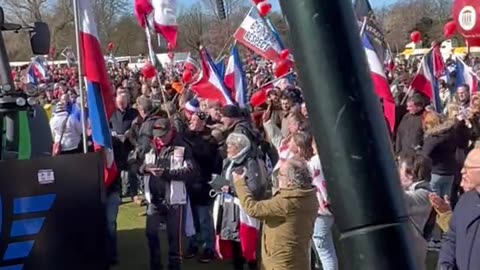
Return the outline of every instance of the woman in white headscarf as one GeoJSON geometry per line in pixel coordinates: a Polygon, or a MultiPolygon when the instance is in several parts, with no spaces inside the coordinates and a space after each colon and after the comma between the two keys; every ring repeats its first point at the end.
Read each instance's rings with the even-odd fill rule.
{"type": "Polygon", "coordinates": [[[227,138],[226,142],[227,146],[227,157],[224,161],[224,166],[222,175],[227,181],[228,185],[223,186],[222,190],[224,193],[223,212],[221,216],[221,229],[218,236],[222,241],[228,241],[232,248],[233,254],[233,269],[243,269],[245,263],[248,263],[248,269],[257,269],[256,256],[256,245],[258,236],[254,227],[260,223],[246,216],[246,215],[240,207],[240,203],[236,195],[233,183],[233,172],[241,173],[245,173],[246,183],[248,188],[254,197],[258,200],[263,199],[266,189],[266,172],[265,167],[260,163],[248,137],[243,134],[237,133],[231,133],[227,138]],[[251,224],[254,229],[253,234],[246,235],[242,230],[242,221],[246,218],[256,224],[251,224]]]}

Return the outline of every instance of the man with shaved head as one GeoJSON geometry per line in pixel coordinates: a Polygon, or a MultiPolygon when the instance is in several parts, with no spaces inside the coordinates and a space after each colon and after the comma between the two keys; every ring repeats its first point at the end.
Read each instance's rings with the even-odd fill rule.
{"type": "Polygon", "coordinates": [[[439,256],[439,264],[441,270],[459,270],[480,269],[480,175],[480,149],[476,148],[470,152],[465,161],[462,171],[462,186],[467,192],[461,196],[455,208],[450,222],[449,229],[445,236],[439,256]]]}

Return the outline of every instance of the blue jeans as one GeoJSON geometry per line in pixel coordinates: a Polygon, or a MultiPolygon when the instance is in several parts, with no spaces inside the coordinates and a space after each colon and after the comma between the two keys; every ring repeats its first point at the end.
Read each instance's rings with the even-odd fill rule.
{"type": "Polygon", "coordinates": [[[451,196],[450,195],[452,186],[454,179],[454,175],[442,175],[432,174],[430,184],[433,192],[434,192],[443,199],[445,195],[451,196]]]}
{"type": "Polygon", "coordinates": [[[314,244],[317,252],[322,264],[322,268],[325,270],[338,270],[338,262],[335,248],[332,235],[331,228],[334,222],[334,218],[332,216],[322,215],[316,218],[314,229],[313,238],[314,244]]]}
{"type": "Polygon", "coordinates": [[[192,250],[198,250],[199,244],[202,245],[203,250],[213,252],[214,250],[214,233],[213,218],[210,206],[192,206],[192,211],[195,227],[197,233],[193,236],[188,239],[189,248],[192,250]]]}
{"type": "Polygon", "coordinates": [[[121,171],[122,187],[122,195],[125,197],[130,197],[137,196],[139,193],[139,180],[137,175],[136,172],[131,169],[127,170],[125,170],[121,171]]]}
{"type": "Polygon", "coordinates": [[[119,192],[113,192],[108,194],[106,199],[107,233],[107,259],[111,262],[116,262],[118,258],[117,259],[118,254],[117,247],[117,217],[121,200],[119,192]]]}

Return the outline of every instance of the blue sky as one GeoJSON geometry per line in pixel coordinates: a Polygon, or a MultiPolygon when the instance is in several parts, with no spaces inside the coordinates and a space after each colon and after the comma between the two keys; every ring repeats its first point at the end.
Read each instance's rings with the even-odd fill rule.
{"type": "MultiPolygon", "coordinates": [[[[378,8],[384,7],[383,6],[391,4],[397,1],[398,0],[370,0],[371,5],[378,8]]],[[[193,3],[201,1],[199,0],[179,0],[179,3],[184,6],[188,6],[187,7],[193,3]]],[[[279,9],[279,0],[267,0],[273,5],[274,9],[279,9]]],[[[333,1],[335,0],[330,0],[333,1]]]]}

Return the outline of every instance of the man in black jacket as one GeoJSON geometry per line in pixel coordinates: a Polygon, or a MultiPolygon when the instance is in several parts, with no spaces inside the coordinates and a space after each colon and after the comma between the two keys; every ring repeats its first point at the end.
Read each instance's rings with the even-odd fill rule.
{"type": "Polygon", "coordinates": [[[396,136],[395,151],[397,155],[414,152],[420,148],[423,144],[423,137],[422,116],[424,111],[425,105],[425,99],[420,93],[415,93],[408,99],[407,104],[407,109],[408,113],[404,115],[398,127],[396,136]]]}
{"type": "Polygon", "coordinates": [[[148,203],[147,212],[146,229],[146,233],[150,254],[150,270],[157,270],[162,269],[161,254],[160,250],[159,229],[162,221],[166,221],[169,246],[168,265],[169,270],[181,270],[181,242],[185,232],[185,212],[187,209],[187,197],[186,186],[190,180],[197,177],[198,166],[196,166],[190,146],[180,134],[177,134],[168,118],[159,118],[152,124],[152,132],[151,151],[145,154],[143,163],[139,172],[147,177],[145,184],[145,196],[148,203]]]}
{"type": "Polygon", "coordinates": [[[138,188],[138,180],[135,172],[130,171],[127,162],[128,156],[134,147],[130,140],[128,139],[133,120],[138,116],[138,111],[128,106],[128,98],[127,94],[119,94],[116,98],[116,106],[117,108],[112,115],[110,122],[111,124],[112,140],[116,165],[118,170],[121,171],[122,185],[122,195],[125,196],[133,197],[137,196],[138,188]]]}
{"type": "Polygon", "coordinates": [[[212,188],[209,183],[213,174],[220,174],[222,170],[222,159],[218,148],[218,144],[211,134],[211,130],[206,127],[206,123],[208,119],[208,115],[202,112],[198,112],[192,115],[188,131],[185,133],[186,139],[192,146],[195,161],[198,163],[200,172],[199,176],[193,179],[187,185],[187,189],[191,204],[195,226],[197,234],[189,239],[188,248],[185,258],[192,258],[196,256],[199,250],[199,244],[203,245],[203,254],[198,260],[203,263],[209,263],[214,257],[214,230],[212,213],[211,209],[212,205],[212,199],[209,194],[212,188]]]}

